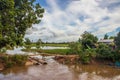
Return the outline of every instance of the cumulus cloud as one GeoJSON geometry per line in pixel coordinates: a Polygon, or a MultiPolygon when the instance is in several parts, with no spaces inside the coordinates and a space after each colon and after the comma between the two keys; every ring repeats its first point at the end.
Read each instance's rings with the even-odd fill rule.
{"type": "Polygon", "coordinates": [[[44,41],[55,42],[75,41],[76,41],[84,31],[88,31],[98,36],[99,37],[103,36],[105,33],[109,33],[115,31],[120,25],[120,14],[119,16],[120,10],[120,1],[118,0],[75,0],[77,1],[71,0],[67,1],[66,5],[63,8],[62,3],[66,0],[46,0],[47,5],[45,7],[46,12],[44,14],[44,18],[43,18],[41,23],[39,24],[33,25],[33,27],[27,30],[25,37],[29,37],[30,39],[35,41],[40,38],[44,41]],[[118,5],[115,5],[116,4],[118,5]]]}

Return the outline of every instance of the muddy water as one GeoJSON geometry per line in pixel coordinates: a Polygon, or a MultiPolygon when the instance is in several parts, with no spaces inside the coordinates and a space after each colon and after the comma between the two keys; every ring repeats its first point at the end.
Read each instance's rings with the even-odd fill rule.
{"type": "Polygon", "coordinates": [[[5,70],[2,72],[0,72],[0,80],[120,80],[120,69],[114,68],[108,66],[98,65],[70,65],[59,64],[59,63],[51,59],[49,59],[47,65],[30,66],[22,67],[14,67],[10,69],[5,70]]]}

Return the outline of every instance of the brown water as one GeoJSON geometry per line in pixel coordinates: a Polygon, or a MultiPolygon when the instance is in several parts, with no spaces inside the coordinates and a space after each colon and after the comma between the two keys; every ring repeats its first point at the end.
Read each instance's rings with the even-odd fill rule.
{"type": "Polygon", "coordinates": [[[10,69],[4,70],[4,71],[0,73],[0,80],[120,80],[120,69],[114,68],[108,66],[98,65],[79,65],[81,64],[77,65],[66,65],[60,64],[57,62],[51,59],[52,60],[48,60],[48,64],[46,65],[41,65],[35,66],[37,65],[25,67],[14,67],[10,69]]]}

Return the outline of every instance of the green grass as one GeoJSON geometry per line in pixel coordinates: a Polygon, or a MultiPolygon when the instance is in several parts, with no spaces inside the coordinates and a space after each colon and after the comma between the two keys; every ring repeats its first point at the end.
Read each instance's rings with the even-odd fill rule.
{"type": "Polygon", "coordinates": [[[68,47],[68,44],[63,44],[53,43],[55,44],[51,43],[53,44],[42,44],[42,46],[48,46],[61,47],[68,47]]]}
{"type": "Polygon", "coordinates": [[[23,51],[30,52],[35,52],[44,53],[55,54],[59,54],[64,55],[68,53],[69,49],[49,49],[45,50],[37,49],[23,49],[23,51]]]}
{"type": "MultiPolygon", "coordinates": [[[[56,43],[45,43],[40,46],[47,46],[60,47],[68,47],[68,44],[66,43],[60,43],[62,44],[56,43]]],[[[33,43],[29,46],[34,47],[37,45],[34,43],[33,43]]]]}
{"type": "Polygon", "coordinates": [[[53,54],[60,54],[64,55],[70,50],[68,49],[54,49],[50,50],[43,50],[43,52],[53,54]]]}

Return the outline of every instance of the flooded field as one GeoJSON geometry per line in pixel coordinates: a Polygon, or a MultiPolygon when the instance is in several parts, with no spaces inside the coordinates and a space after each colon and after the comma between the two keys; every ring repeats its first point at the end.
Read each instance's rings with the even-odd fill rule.
{"type": "Polygon", "coordinates": [[[113,68],[109,66],[101,65],[79,65],[81,64],[77,65],[69,65],[61,64],[57,62],[52,59],[48,58],[48,64],[46,65],[39,65],[20,67],[15,67],[5,70],[1,72],[0,73],[0,80],[120,80],[120,69],[116,68],[113,68]]]}
{"type": "MultiPolygon", "coordinates": [[[[16,48],[16,47],[12,50],[7,50],[6,53],[9,54],[26,54],[28,53],[21,50],[26,48],[24,47],[20,47],[16,48]]],[[[48,50],[57,49],[69,49],[69,47],[59,47],[47,46],[43,46],[42,48],[41,46],[41,49],[46,50],[50,49],[48,50]]],[[[31,47],[31,49],[36,49],[36,47],[31,47]]]]}

